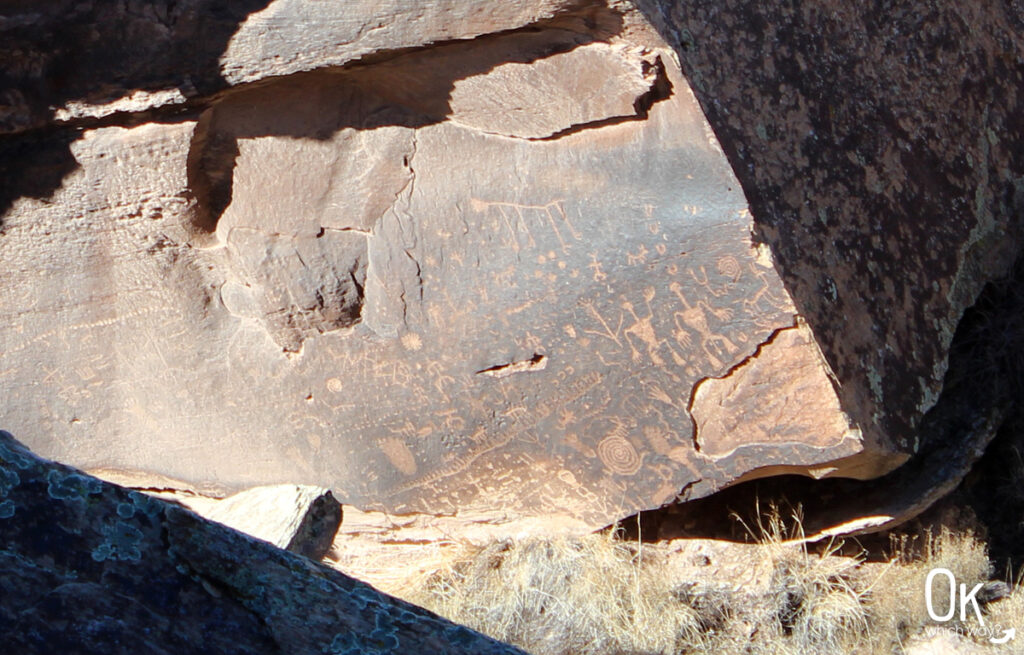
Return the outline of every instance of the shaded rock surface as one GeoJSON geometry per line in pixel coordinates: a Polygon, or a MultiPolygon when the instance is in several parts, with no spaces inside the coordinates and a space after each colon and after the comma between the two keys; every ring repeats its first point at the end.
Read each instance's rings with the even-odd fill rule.
{"type": "Polygon", "coordinates": [[[0,131],[17,131],[44,125],[53,119],[68,120],[147,110],[180,103],[241,83],[355,61],[373,54],[518,28],[565,13],[580,3],[558,0],[502,3],[501,7],[476,1],[444,0],[412,4],[396,0],[372,3],[247,0],[226,5],[215,0],[159,0],[142,6],[64,0],[44,5],[20,2],[6,3],[3,9],[3,101],[0,131]]]}
{"type": "Polygon", "coordinates": [[[181,507],[106,483],[69,467],[39,459],[5,432],[0,431],[0,639],[12,653],[317,653],[517,653],[521,652],[385,595],[338,572],[206,520],[181,507]]]}

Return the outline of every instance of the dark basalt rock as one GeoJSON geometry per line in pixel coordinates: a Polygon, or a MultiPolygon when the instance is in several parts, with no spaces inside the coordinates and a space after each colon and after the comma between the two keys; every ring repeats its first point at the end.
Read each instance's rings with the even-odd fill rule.
{"type": "Polygon", "coordinates": [[[973,3],[939,0],[914,3],[845,3],[832,0],[786,3],[747,0],[649,0],[640,3],[678,53],[684,70],[750,201],[758,238],[771,246],[788,291],[813,331],[836,377],[843,407],[862,429],[866,440],[890,439],[908,451],[926,448],[929,435],[916,429],[941,390],[951,340],[963,312],[974,303],[987,281],[1006,275],[1021,245],[1024,225],[1024,7],[1019,2],[973,3]]]}
{"type": "Polygon", "coordinates": [[[24,654],[111,654],[265,653],[339,655],[398,653],[516,654],[521,652],[391,597],[334,570],[206,520],[181,507],[106,483],[69,467],[39,459],[6,432],[0,430],[0,640],[6,652],[24,654]]]}

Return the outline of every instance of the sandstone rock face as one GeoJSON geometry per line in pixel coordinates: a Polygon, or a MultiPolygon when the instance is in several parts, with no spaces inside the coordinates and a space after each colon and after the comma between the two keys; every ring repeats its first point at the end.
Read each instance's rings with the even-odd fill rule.
{"type": "Polygon", "coordinates": [[[159,0],[139,6],[63,0],[45,5],[15,2],[4,7],[3,77],[4,87],[0,132],[19,131],[61,120],[143,111],[183,103],[234,85],[313,69],[347,64],[380,53],[452,40],[465,39],[555,19],[580,3],[564,0],[515,1],[496,6],[477,0],[434,0],[416,4],[394,0],[354,6],[343,0],[325,2],[246,0],[225,5],[214,0],[159,0]]]}
{"type": "MultiPolygon", "coordinates": [[[[745,65],[692,58],[672,6],[546,2],[335,3],[298,0],[244,3],[208,19],[203,0],[153,5],[152,14],[69,3],[62,12],[14,10],[0,26],[4,91],[0,252],[7,270],[0,296],[8,321],[0,325],[5,420],[43,453],[85,467],[128,469],[235,488],[288,481],[329,486],[343,502],[396,513],[503,512],[506,516],[563,515],[592,528],[674,499],[701,496],[740,479],[779,472],[872,477],[896,467],[912,448],[887,438],[911,439],[892,419],[911,399],[920,412],[934,395],[949,331],[980,279],[967,269],[999,226],[998,197],[979,177],[979,215],[938,232],[909,217],[919,185],[883,205],[832,202],[838,191],[800,200],[805,178],[824,188],[787,140],[770,147],[780,161],[740,176],[756,203],[751,209],[666,39],[681,53],[706,105],[714,92],[744,107],[742,127],[724,129],[733,158],[748,129],[760,134],[749,99],[775,92],[774,80],[744,81],[745,65]],[[915,256],[902,257],[917,282],[926,276],[938,323],[917,309],[898,319],[883,313],[911,296],[895,250],[880,269],[866,259],[852,269],[827,256],[843,238],[867,251],[888,234],[912,233],[915,245],[931,231],[953,258],[938,268],[915,256]],[[131,58],[100,54],[87,38],[114,28],[149,36],[120,45],[131,58]],[[824,279],[826,297],[872,291],[879,307],[852,300],[834,313],[809,295],[824,279]],[[857,222],[899,203],[904,221],[887,232],[857,222]],[[782,216],[776,196],[796,207],[773,232],[763,216],[782,216]],[[54,54],[33,54],[58,36],[67,40],[54,54]],[[701,75],[705,67],[723,78],[711,91],[701,75]],[[819,268],[793,265],[807,251],[819,268]],[[176,49],[190,52],[180,63],[166,59],[176,49]],[[786,253],[785,267],[776,267],[772,249],[786,253]],[[916,364],[897,373],[897,355],[916,364]],[[892,365],[872,368],[878,352],[892,365]],[[751,239],[758,228],[772,246],[751,239]]],[[[821,109],[831,95],[806,93],[801,103],[821,109]]],[[[830,166],[846,144],[819,147],[830,166]]],[[[1005,149],[986,137],[989,156],[1004,159],[1005,149]]],[[[872,99],[889,87],[867,85],[861,92],[872,99]]],[[[735,119],[718,109],[708,113],[724,124],[735,119]]],[[[720,61],[752,54],[737,46],[720,61]]]]}
{"type": "Polygon", "coordinates": [[[286,653],[293,654],[354,653],[522,653],[394,598],[330,569],[203,519],[178,506],[114,486],[70,468],[38,459],[6,432],[0,431],[0,572],[5,590],[0,596],[0,640],[9,651],[28,654],[71,653],[286,653]]]}

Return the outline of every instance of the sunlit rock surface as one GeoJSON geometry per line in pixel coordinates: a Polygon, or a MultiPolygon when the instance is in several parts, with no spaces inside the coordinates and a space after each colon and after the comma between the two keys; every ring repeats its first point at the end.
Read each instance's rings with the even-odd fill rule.
{"type": "Polygon", "coordinates": [[[952,328],[985,280],[999,272],[1016,240],[1011,209],[1020,207],[1022,165],[1009,117],[1019,115],[1016,17],[990,10],[946,9],[890,17],[870,8],[789,10],[699,5],[542,2],[317,3],[301,0],[244,3],[215,14],[202,1],[154,4],[141,14],[66,1],[61,11],[15,8],[0,25],[3,136],[0,140],[0,256],[3,260],[0,378],[5,423],[42,453],[85,468],[119,469],[238,489],[258,484],[301,483],[328,486],[343,503],[394,513],[498,512],[509,519],[556,514],[591,528],[674,500],[703,496],[738,480],[781,472],[871,478],[899,466],[916,448],[915,422],[937,397],[952,328]],[[856,63],[892,50],[941,52],[956,64],[937,87],[938,62],[886,55],[873,67],[856,63]],[[968,34],[942,24],[959,10],[986,29],[968,34]],[[89,39],[129,29],[110,53],[89,39]],[[917,23],[956,35],[943,50],[917,23]],[[834,41],[801,40],[821,23],[834,41]],[[986,84],[967,84],[973,70],[989,70],[986,84]]]}

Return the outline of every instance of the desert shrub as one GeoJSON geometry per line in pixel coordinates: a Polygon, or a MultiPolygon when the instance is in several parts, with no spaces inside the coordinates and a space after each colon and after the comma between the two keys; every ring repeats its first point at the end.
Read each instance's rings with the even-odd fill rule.
{"type": "MultiPolygon", "coordinates": [[[[920,633],[926,626],[934,623],[928,616],[925,597],[926,579],[932,569],[942,567],[952,572],[958,583],[965,583],[969,587],[989,579],[990,567],[985,545],[972,531],[955,531],[946,526],[928,527],[916,540],[909,534],[894,535],[891,561],[865,586],[864,602],[868,612],[870,632],[875,635],[876,652],[891,652],[912,635],[920,633]]],[[[933,590],[933,606],[939,610],[948,604],[948,593],[944,585],[937,585],[933,590]]],[[[959,618],[957,617],[945,626],[957,629],[959,618]]]]}
{"type": "MultiPolygon", "coordinates": [[[[442,568],[402,591],[403,596],[442,615],[538,655],[685,655],[769,655],[840,653],[879,655],[903,652],[903,645],[931,625],[924,601],[925,578],[933,568],[944,567],[969,587],[989,579],[990,567],[984,542],[973,532],[940,526],[894,538],[890,561],[883,563],[842,555],[839,542],[811,548],[801,540],[799,513],[783,521],[777,508],[771,508],[751,532],[757,536],[759,557],[771,565],[768,583],[753,590],[673,578],[664,548],[621,540],[612,532],[573,538],[505,540],[482,547],[463,546],[453,550],[442,568]]],[[[988,624],[1017,627],[1024,612],[1024,592],[988,605],[988,624]]],[[[948,597],[936,598],[935,607],[945,607],[948,597]]],[[[995,652],[979,641],[979,653],[995,652]]],[[[955,621],[943,625],[956,629],[955,621]]]]}
{"type": "Polygon", "coordinates": [[[410,598],[445,616],[538,655],[599,654],[616,653],[673,654],[699,639],[697,612],[674,595],[655,562],[645,561],[642,546],[624,543],[608,533],[576,538],[530,539],[520,542],[502,541],[483,548],[467,548],[427,582],[422,590],[410,598]]]}

